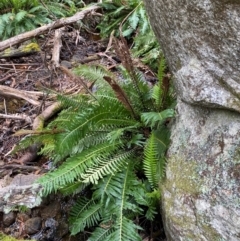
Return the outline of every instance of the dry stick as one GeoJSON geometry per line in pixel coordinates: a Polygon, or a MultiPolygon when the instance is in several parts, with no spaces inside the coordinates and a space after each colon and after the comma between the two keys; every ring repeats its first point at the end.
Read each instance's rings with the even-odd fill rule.
{"type": "Polygon", "coordinates": [[[32,171],[39,171],[40,169],[40,168],[35,166],[19,165],[10,164],[1,166],[0,165],[0,169],[15,169],[13,168],[18,169],[32,171]]]}
{"type": "MultiPolygon", "coordinates": [[[[58,102],[56,102],[54,103],[43,111],[43,112],[34,119],[33,126],[32,130],[41,130],[44,126],[44,122],[50,118],[59,111],[60,111],[62,107],[60,103],[58,102]]],[[[40,144],[34,144],[28,148],[28,152],[23,155],[19,160],[14,160],[13,162],[19,163],[23,165],[24,163],[34,161],[37,156],[37,154],[41,146],[40,144]]]]}
{"type": "Polygon", "coordinates": [[[42,34],[50,29],[56,29],[75,22],[82,19],[88,14],[92,11],[94,11],[100,9],[100,7],[96,5],[92,5],[83,9],[83,10],[68,18],[63,18],[56,21],[52,23],[45,25],[33,30],[16,36],[8,39],[4,41],[0,42],[0,51],[2,51],[12,46],[23,42],[37,36],[42,34]]]}
{"type": "Polygon", "coordinates": [[[39,98],[44,96],[44,94],[43,92],[29,91],[25,91],[12,88],[7,86],[1,85],[0,86],[0,96],[12,97],[16,98],[23,99],[34,105],[40,106],[40,102],[38,100],[39,98]]]}
{"type": "Polygon", "coordinates": [[[61,36],[62,38],[62,32],[64,29],[64,27],[56,30],[55,29],[54,44],[54,45],[52,53],[52,60],[51,60],[53,65],[58,68],[60,66],[59,61],[60,57],[60,53],[62,46],[62,41],[61,36]]]}
{"type": "Polygon", "coordinates": [[[18,114],[20,115],[16,114],[12,115],[5,114],[1,114],[0,112],[0,118],[9,119],[19,120],[23,120],[27,122],[28,123],[32,123],[32,121],[30,117],[24,114],[18,114]]]}

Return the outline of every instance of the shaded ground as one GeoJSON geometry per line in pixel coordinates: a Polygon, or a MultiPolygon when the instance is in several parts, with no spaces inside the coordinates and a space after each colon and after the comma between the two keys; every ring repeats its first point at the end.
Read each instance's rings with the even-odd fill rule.
{"type": "MultiPolygon", "coordinates": [[[[0,59],[0,84],[6,86],[21,90],[34,91],[43,91],[45,94],[39,100],[41,105],[33,105],[21,99],[10,98],[5,96],[0,96],[0,114],[9,115],[24,115],[30,118],[31,121],[11,119],[1,116],[0,123],[0,179],[7,176],[12,177],[20,173],[25,174],[36,173],[36,170],[27,167],[38,167],[37,172],[43,173],[47,171],[49,162],[46,159],[39,157],[28,163],[17,163],[25,153],[21,151],[13,156],[10,152],[22,137],[12,135],[20,129],[26,129],[31,130],[34,119],[45,109],[53,103],[53,101],[45,90],[48,89],[63,93],[77,93],[81,87],[81,83],[77,82],[72,78],[62,69],[52,69],[51,62],[51,54],[53,46],[53,34],[37,39],[42,51],[39,53],[26,57],[7,59],[0,59]]],[[[74,200],[55,197],[49,197],[40,207],[22,212],[13,212],[8,215],[0,214],[0,230],[19,238],[34,238],[38,240],[72,240],[87,240],[87,233],[80,234],[76,237],[68,237],[67,215],[69,208],[74,200]]],[[[79,64],[96,62],[104,65],[108,68],[114,69],[119,62],[118,58],[113,54],[105,53],[109,41],[102,41],[97,35],[85,33],[80,37],[77,32],[70,29],[66,29],[62,37],[63,45],[60,56],[61,63],[65,68],[70,69],[79,64]]],[[[155,238],[150,240],[164,240],[163,228],[160,221],[151,226],[151,223],[141,223],[145,230],[142,235],[144,241],[149,240],[150,233],[154,233],[155,238]]],[[[137,63],[150,79],[154,79],[147,66],[142,66],[138,60],[137,63]]]]}

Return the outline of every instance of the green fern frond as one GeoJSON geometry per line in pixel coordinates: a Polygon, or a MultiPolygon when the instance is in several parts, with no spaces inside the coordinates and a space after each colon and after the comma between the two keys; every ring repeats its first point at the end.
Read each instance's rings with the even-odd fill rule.
{"type": "Polygon", "coordinates": [[[15,14],[9,13],[5,14],[4,13],[1,17],[2,21],[6,23],[9,23],[11,17],[12,19],[14,15],[15,14]]]}
{"type": "Polygon", "coordinates": [[[121,193],[119,196],[118,200],[116,200],[116,204],[119,205],[118,212],[117,211],[118,214],[116,231],[109,236],[114,240],[122,240],[120,241],[129,240],[139,240],[140,237],[137,232],[137,229],[141,229],[131,221],[124,217],[124,211],[126,210],[127,198],[128,194],[129,196],[129,191],[128,187],[132,184],[133,180],[133,174],[132,176],[133,169],[133,165],[128,165],[124,172],[122,177],[123,179],[121,183],[122,184],[121,193]]]}
{"type": "Polygon", "coordinates": [[[140,227],[134,224],[135,223],[128,218],[128,214],[132,212],[139,213],[140,209],[138,208],[134,199],[134,193],[136,193],[140,190],[136,187],[139,187],[140,183],[133,174],[134,168],[134,162],[130,162],[125,169],[119,172],[114,175],[110,175],[100,180],[94,189],[93,197],[99,199],[104,204],[102,213],[104,222],[112,224],[108,227],[110,232],[104,237],[104,240],[141,240],[138,231],[140,227]]]}
{"type": "Polygon", "coordinates": [[[106,239],[108,241],[113,241],[111,240],[118,241],[140,241],[142,240],[140,235],[139,235],[137,231],[142,229],[137,225],[135,224],[134,223],[132,220],[125,218],[127,217],[123,217],[118,220],[116,231],[111,233],[106,239]]]}
{"type": "Polygon", "coordinates": [[[22,21],[26,15],[27,13],[27,11],[22,11],[18,12],[15,16],[15,20],[18,22],[22,21]]]}
{"type": "Polygon", "coordinates": [[[65,186],[75,182],[78,179],[80,179],[82,174],[86,172],[86,170],[97,162],[96,158],[101,157],[106,158],[121,145],[116,143],[113,144],[105,143],[88,149],[79,154],[69,158],[59,167],[55,171],[47,173],[37,181],[44,187],[43,193],[46,195],[54,191],[55,192],[65,186]]]}
{"type": "Polygon", "coordinates": [[[88,241],[106,241],[108,236],[112,233],[114,229],[112,228],[105,228],[97,227],[91,234],[91,235],[88,239],[88,241]]]}
{"type": "Polygon", "coordinates": [[[150,93],[150,88],[147,83],[142,73],[135,69],[134,69],[132,74],[127,71],[124,67],[120,68],[122,74],[125,81],[123,86],[122,86],[124,90],[129,97],[131,103],[135,111],[135,112],[139,113],[143,111],[149,103],[148,102],[150,98],[149,91],[150,93]]]}
{"type": "Polygon", "coordinates": [[[157,130],[153,130],[152,133],[154,134],[157,147],[157,152],[158,158],[162,158],[164,156],[170,142],[170,130],[163,125],[161,125],[157,130]]]}
{"type": "Polygon", "coordinates": [[[144,153],[143,168],[146,176],[151,185],[152,189],[157,188],[158,184],[157,175],[157,161],[158,163],[157,154],[157,149],[156,140],[154,134],[150,134],[152,135],[148,138],[144,151],[144,153]]]}
{"type": "Polygon", "coordinates": [[[111,72],[106,70],[104,67],[100,66],[94,66],[82,65],[77,66],[79,67],[74,68],[73,73],[77,75],[78,76],[83,77],[87,80],[94,82],[99,82],[97,83],[102,85],[100,86],[104,86],[106,87],[108,86],[104,80],[103,77],[106,76],[112,76],[112,74],[111,72]]]}
{"type": "MultiPolygon", "coordinates": [[[[64,153],[66,149],[67,150],[71,149],[71,147],[76,145],[79,139],[84,138],[86,134],[95,130],[100,130],[104,131],[105,124],[100,120],[104,119],[107,121],[108,118],[114,118],[118,116],[120,118],[121,114],[122,115],[130,113],[122,106],[120,104],[114,105],[114,103],[108,105],[105,101],[105,106],[101,105],[101,109],[98,105],[90,109],[90,108],[84,113],[76,114],[75,118],[66,120],[63,129],[65,129],[65,133],[61,133],[56,136],[57,140],[56,148],[60,153],[64,153]]],[[[109,126],[108,129],[109,131],[109,126]]]]}
{"type": "Polygon", "coordinates": [[[24,137],[23,137],[20,142],[19,142],[17,146],[15,146],[12,152],[14,154],[19,151],[22,150],[24,150],[30,146],[34,143],[35,143],[35,137],[32,135],[28,135],[24,137]]]}
{"type": "Polygon", "coordinates": [[[159,64],[157,78],[158,76],[158,83],[154,86],[152,94],[152,98],[154,99],[158,110],[160,110],[162,107],[163,103],[164,91],[163,80],[165,72],[166,66],[165,59],[162,57],[159,64]]]}
{"type": "Polygon", "coordinates": [[[123,174],[120,172],[114,175],[109,175],[100,180],[96,186],[94,187],[93,198],[100,199],[104,204],[105,202],[105,207],[108,207],[108,205],[111,199],[114,198],[119,198],[119,196],[121,193],[122,186],[123,174]]]}
{"type": "Polygon", "coordinates": [[[77,181],[77,182],[69,184],[70,185],[63,186],[65,187],[59,190],[64,196],[74,195],[82,192],[87,186],[88,185],[79,181],[77,181]]]}
{"type": "Polygon", "coordinates": [[[77,110],[82,109],[84,109],[86,105],[86,102],[89,101],[89,96],[81,94],[82,95],[68,96],[62,94],[58,94],[57,97],[57,98],[61,103],[63,106],[63,108],[68,108],[70,107],[77,110]]]}
{"type": "Polygon", "coordinates": [[[98,157],[97,163],[98,164],[94,165],[86,171],[86,173],[81,176],[83,182],[97,184],[99,179],[101,179],[105,176],[109,174],[113,174],[121,170],[121,167],[128,164],[129,158],[133,155],[134,151],[135,150],[130,150],[132,151],[125,151],[125,152],[109,158],[110,159],[104,158],[105,159],[99,158],[98,157]]]}
{"type": "Polygon", "coordinates": [[[32,8],[27,12],[30,14],[34,14],[35,16],[35,13],[40,12],[38,11],[44,12],[47,10],[41,5],[37,5],[39,6],[36,6],[32,8]]]}
{"type": "Polygon", "coordinates": [[[147,207],[147,209],[145,213],[145,217],[149,220],[153,221],[155,216],[157,213],[157,209],[158,203],[160,199],[160,193],[158,189],[155,189],[152,193],[148,193],[148,192],[146,189],[145,185],[141,184],[143,185],[139,185],[138,190],[138,192],[134,192],[134,197],[139,205],[141,205],[147,207]],[[155,194],[157,195],[154,195],[155,194]]]}
{"type": "Polygon", "coordinates": [[[166,110],[159,112],[150,112],[142,113],[141,115],[141,119],[146,126],[150,126],[152,128],[156,126],[158,126],[159,127],[163,122],[165,120],[168,118],[170,118],[174,117],[174,110],[172,109],[166,109],[166,110]]]}
{"type": "Polygon", "coordinates": [[[63,154],[67,155],[72,156],[78,153],[81,153],[83,150],[88,149],[91,147],[96,146],[107,141],[107,131],[93,131],[95,132],[90,132],[84,137],[77,142],[75,146],[74,146],[63,154]]]}
{"type": "Polygon", "coordinates": [[[70,213],[71,217],[70,222],[70,226],[71,234],[74,235],[82,231],[87,227],[91,227],[95,225],[100,221],[101,217],[101,212],[102,204],[97,202],[93,200],[88,200],[84,198],[82,198],[73,207],[70,213]]]}
{"type": "Polygon", "coordinates": [[[166,68],[166,63],[164,58],[162,57],[160,60],[159,65],[158,72],[157,76],[159,81],[161,82],[164,76],[166,68]]]}

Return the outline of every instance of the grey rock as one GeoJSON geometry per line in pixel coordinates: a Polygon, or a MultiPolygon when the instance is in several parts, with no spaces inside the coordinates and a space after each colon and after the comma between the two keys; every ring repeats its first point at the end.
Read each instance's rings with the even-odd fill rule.
{"type": "Polygon", "coordinates": [[[10,212],[6,214],[3,214],[3,224],[7,227],[14,223],[16,218],[16,213],[14,212],[10,212]]]}
{"type": "Polygon", "coordinates": [[[162,186],[162,201],[165,229],[168,241],[190,241],[194,240],[203,241],[235,241],[240,240],[240,154],[239,150],[240,140],[240,30],[240,2],[236,0],[186,0],[182,1],[144,0],[154,30],[164,52],[170,68],[174,76],[174,83],[177,93],[177,114],[176,119],[172,126],[171,143],[168,153],[168,160],[166,170],[166,180],[162,186]]]}
{"type": "Polygon", "coordinates": [[[175,77],[175,84],[177,88],[179,96],[182,100],[191,104],[198,104],[202,106],[225,108],[240,111],[240,105],[239,101],[240,95],[240,77],[239,73],[240,67],[240,2],[237,0],[203,0],[205,1],[193,0],[176,1],[172,0],[168,1],[161,0],[157,1],[151,0],[145,2],[151,21],[154,30],[160,42],[170,67],[175,77]]]}
{"type": "Polygon", "coordinates": [[[61,60],[61,65],[69,69],[73,67],[72,66],[71,62],[63,60],[62,62],[61,60]]]}
{"type": "Polygon", "coordinates": [[[33,217],[35,218],[28,219],[25,223],[25,232],[30,235],[37,233],[39,230],[40,232],[40,230],[42,226],[42,221],[40,217],[33,217]]]}
{"type": "Polygon", "coordinates": [[[55,219],[51,218],[48,218],[45,222],[45,229],[46,227],[44,235],[47,240],[55,240],[56,235],[56,231],[58,224],[58,223],[55,219]]]}
{"type": "Polygon", "coordinates": [[[41,202],[41,198],[39,195],[40,189],[41,191],[41,186],[38,184],[33,183],[39,178],[39,175],[29,174],[28,175],[18,174],[13,179],[10,184],[1,188],[0,189],[0,211],[8,212],[13,208],[19,205],[24,206],[28,208],[32,208],[39,205],[41,202]]]}

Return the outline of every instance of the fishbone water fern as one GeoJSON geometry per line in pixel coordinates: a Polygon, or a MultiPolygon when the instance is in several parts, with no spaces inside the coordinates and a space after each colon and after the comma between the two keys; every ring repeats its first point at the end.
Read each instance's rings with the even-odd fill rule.
{"type": "MultiPolygon", "coordinates": [[[[136,217],[142,216],[149,220],[153,220],[157,210],[157,205],[160,195],[158,187],[164,172],[164,156],[169,140],[169,131],[166,125],[166,119],[173,117],[175,112],[171,109],[162,109],[162,101],[168,93],[160,91],[156,91],[144,80],[143,75],[134,68],[124,38],[122,41],[114,40],[118,50],[117,52],[123,63],[121,79],[103,67],[82,65],[75,69],[75,74],[91,81],[95,81],[96,90],[93,95],[86,94],[75,98],[59,95],[59,99],[65,108],[43,131],[42,135],[34,135],[34,140],[43,144],[41,154],[47,155],[55,161],[56,168],[39,179],[42,186],[44,195],[59,191],[67,195],[78,193],[87,188],[91,194],[80,198],[72,208],[70,215],[70,227],[72,235],[90,228],[91,234],[88,240],[93,241],[113,241],[133,241],[142,240],[138,232],[142,229],[136,217]],[[53,129],[57,131],[53,134],[43,134],[53,129]]],[[[160,79],[158,87],[163,83],[160,79]]],[[[165,68],[161,68],[162,73],[165,68]]]]}

